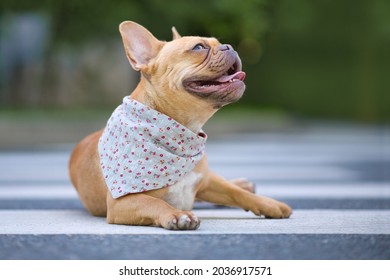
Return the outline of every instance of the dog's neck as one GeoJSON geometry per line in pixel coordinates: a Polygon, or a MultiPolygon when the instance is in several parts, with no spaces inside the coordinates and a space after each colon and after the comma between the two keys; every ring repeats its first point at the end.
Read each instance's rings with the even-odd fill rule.
{"type": "Polygon", "coordinates": [[[171,117],[195,133],[199,133],[203,126],[208,120],[217,110],[209,108],[200,100],[196,100],[190,95],[185,98],[180,98],[180,102],[173,95],[169,98],[152,98],[158,96],[153,87],[151,87],[149,82],[145,81],[145,77],[141,77],[141,81],[131,95],[131,98],[136,100],[153,109],[171,117]]]}

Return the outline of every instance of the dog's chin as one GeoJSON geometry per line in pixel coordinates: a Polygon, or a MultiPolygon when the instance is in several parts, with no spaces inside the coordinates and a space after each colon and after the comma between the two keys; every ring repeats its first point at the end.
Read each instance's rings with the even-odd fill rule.
{"type": "Polygon", "coordinates": [[[240,99],[243,94],[245,90],[245,86],[244,82],[245,76],[245,72],[239,71],[232,73],[226,72],[220,76],[211,78],[201,77],[195,77],[188,79],[183,82],[183,85],[186,91],[194,95],[211,102],[214,108],[219,108],[225,105],[236,101],[240,99]]]}

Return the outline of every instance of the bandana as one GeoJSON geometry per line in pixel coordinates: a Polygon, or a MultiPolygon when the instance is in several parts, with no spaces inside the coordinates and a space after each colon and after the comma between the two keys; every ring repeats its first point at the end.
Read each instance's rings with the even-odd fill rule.
{"type": "Polygon", "coordinates": [[[103,177],[114,199],[130,193],[136,193],[168,187],[175,184],[194,168],[203,156],[207,135],[202,132],[196,134],[170,117],[150,108],[135,100],[125,97],[122,103],[112,114],[99,140],[98,149],[103,177]]]}

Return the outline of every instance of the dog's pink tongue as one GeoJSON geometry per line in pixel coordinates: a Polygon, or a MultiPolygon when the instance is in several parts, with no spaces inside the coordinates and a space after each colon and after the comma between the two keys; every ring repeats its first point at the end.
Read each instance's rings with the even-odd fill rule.
{"type": "Polygon", "coordinates": [[[239,71],[235,73],[234,74],[225,76],[222,76],[219,78],[215,80],[222,83],[227,82],[231,80],[236,79],[243,81],[244,80],[246,75],[245,72],[241,71],[239,71]]]}

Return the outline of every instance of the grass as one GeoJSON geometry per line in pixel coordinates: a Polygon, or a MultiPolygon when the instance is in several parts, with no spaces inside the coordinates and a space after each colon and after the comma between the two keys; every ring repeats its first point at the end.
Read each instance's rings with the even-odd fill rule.
{"type": "MultiPolygon", "coordinates": [[[[0,110],[0,120],[3,121],[43,121],[41,120],[50,121],[63,121],[86,120],[90,121],[97,120],[108,119],[110,115],[115,108],[114,107],[110,108],[72,108],[68,109],[60,108],[48,108],[26,109],[19,108],[15,109],[11,109],[9,108],[0,110]]],[[[220,121],[243,120],[254,118],[276,119],[280,120],[289,118],[287,113],[277,109],[269,108],[261,108],[250,106],[245,106],[236,104],[234,105],[230,105],[223,108],[214,115],[213,118],[220,121]]]]}
{"type": "Polygon", "coordinates": [[[43,121],[41,120],[50,121],[71,121],[84,119],[86,120],[103,119],[107,119],[110,115],[113,109],[105,108],[74,108],[70,109],[56,108],[45,109],[41,108],[37,109],[8,109],[10,108],[0,110],[0,120],[5,121],[43,121]]]}

